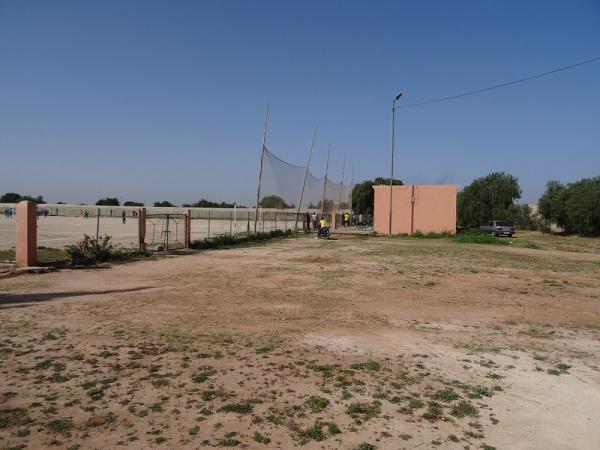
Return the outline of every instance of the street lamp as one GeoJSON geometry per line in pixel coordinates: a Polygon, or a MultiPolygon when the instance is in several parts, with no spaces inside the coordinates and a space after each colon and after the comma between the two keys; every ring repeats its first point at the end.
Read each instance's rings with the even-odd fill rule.
{"type": "Polygon", "coordinates": [[[393,235],[392,234],[392,200],[394,169],[394,156],[395,134],[395,105],[402,95],[402,93],[400,92],[395,95],[392,105],[392,120],[391,143],[391,172],[389,184],[390,184],[389,207],[389,236],[393,235]]]}

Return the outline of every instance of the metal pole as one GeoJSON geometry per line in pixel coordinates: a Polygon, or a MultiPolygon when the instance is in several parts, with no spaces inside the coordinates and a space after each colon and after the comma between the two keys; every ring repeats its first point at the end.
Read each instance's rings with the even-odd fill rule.
{"type": "Polygon", "coordinates": [[[261,152],[259,174],[257,192],[256,205],[254,227],[254,234],[256,234],[257,226],[258,215],[258,211],[260,199],[260,192],[262,176],[263,168],[264,155],[266,143],[266,138],[268,122],[270,104],[268,101],[267,105],[265,117],[265,122],[263,136],[261,152]]]}
{"type": "Polygon", "coordinates": [[[308,159],[305,171],[303,183],[300,195],[295,222],[295,226],[294,228],[296,233],[298,230],[298,217],[300,213],[302,201],[303,201],[303,196],[308,173],[310,164],[317,131],[317,126],[315,126],[311,143],[309,153],[308,159]]]}
{"type": "Polygon", "coordinates": [[[233,212],[234,228],[235,233],[237,236],[237,203],[234,203],[234,208],[233,212]]]}
{"type": "Polygon", "coordinates": [[[324,212],[325,201],[326,193],[326,187],[328,172],[329,161],[330,155],[331,146],[331,142],[330,141],[328,148],[327,158],[325,176],[324,180],[324,184],[323,195],[321,205],[321,214],[325,213],[324,212]]]}
{"type": "Polygon", "coordinates": [[[97,208],[97,219],[96,236],[96,245],[98,245],[99,239],[99,232],[100,216],[100,212],[101,212],[100,208],[97,208]]]}
{"type": "Polygon", "coordinates": [[[351,175],[351,179],[350,192],[349,199],[350,205],[350,210],[353,211],[352,199],[353,193],[353,189],[354,171],[354,166],[352,166],[351,175]]]}
{"type": "Polygon", "coordinates": [[[392,105],[392,120],[391,143],[391,164],[390,173],[391,173],[389,182],[390,186],[389,207],[389,236],[393,235],[392,234],[392,205],[393,189],[394,163],[394,157],[395,135],[395,104],[397,100],[401,97],[402,93],[398,93],[394,98],[392,105]]]}
{"type": "Polygon", "coordinates": [[[393,235],[392,234],[392,201],[393,193],[392,195],[393,190],[392,186],[394,173],[394,144],[395,138],[394,134],[395,122],[395,99],[392,106],[392,121],[391,144],[391,167],[390,184],[389,207],[389,236],[393,235]]]}
{"type": "Polygon", "coordinates": [[[211,210],[209,210],[208,213],[208,239],[210,239],[210,231],[211,215],[211,210]]]}
{"type": "Polygon", "coordinates": [[[342,173],[341,182],[339,191],[338,210],[340,210],[341,204],[342,194],[344,178],[345,166],[345,159],[343,160],[342,173]]]}

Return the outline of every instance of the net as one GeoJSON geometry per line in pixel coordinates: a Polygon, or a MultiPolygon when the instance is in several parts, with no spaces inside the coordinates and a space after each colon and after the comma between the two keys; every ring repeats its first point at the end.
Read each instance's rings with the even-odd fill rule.
{"type": "Polygon", "coordinates": [[[324,177],[320,178],[315,177],[309,169],[306,175],[306,182],[302,195],[302,189],[307,166],[299,166],[291,164],[281,159],[265,147],[264,157],[263,175],[261,185],[261,206],[269,208],[296,208],[315,209],[330,213],[339,210],[349,209],[351,190],[349,186],[344,185],[342,181],[336,182],[324,177]],[[299,205],[301,194],[303,204],[299,205]],[[324,207],[321,206],[324,198],[324,207]]]}

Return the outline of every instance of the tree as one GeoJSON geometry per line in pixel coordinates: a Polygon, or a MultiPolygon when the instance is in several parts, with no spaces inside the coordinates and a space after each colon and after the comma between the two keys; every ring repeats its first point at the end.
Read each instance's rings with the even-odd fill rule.
{"type": "Polygon", "coordinates": [[[177,206],[173,204],[168,201],[156,201],[153,206],[156,207],[174,207],[177,206]]]}
{"type": "MultiPolygon", "coordinates": [[[[373,214],[374,208],[374,191],[372,186],[377,185],[389,185],[390,178],[377,177],[375,180],[367,180],[354,185],[352,192],[352,210],[357,214],[373,214]]],[[[402,181],[398,179],[393,179],[392,185],[403,185],[402,181]]]]}
{"type": "Polygon", "coordinates": [[[131,201],[127,201],[123,203],[123,206],[132,206],[143,207],[144,205],[144,203],[140,202],[131,201]]]}
{"type": "Polygon", "coordinates": [[[0,203],[18,203],[25,200],[30,201],[37,204],[42,204],[46,203],[41,195],[39,195],[35,198],[31,196],[18,194],[19,193],[10,192],[6,193],[0,197],[0,203]]]}
{"type": "Polygon", "coordinates": [[[233,203],[220,202],[220,203],[215,202],[206,200],[207,199],[201,199],[201,200],[191,205],[191,207],[208,208],[233,208],[235,204],[233,203]]]}
{"type": "Polygon", "coordinates": [[[568,222],[567,227],[568,231],[572,232],[585,236],[596,236],[600,235],[600,176],[590,179],[584,178],[567,186],[567,192],[565,204],[568,222]]]}
{"type": "Polygon", "coordinates": [[[108,197],[100,199],[96,202],[97,207],[98,206],[120,206],[120,202],[117,198],[113,198],[108,197]]]}
{"type": "Polygon", "coordinates": [[[475,228],[490,220],[496,219],[509,218],[509,209],[521,195],[521,190],[516,177],[502,172],[495,172],[477,179],[463,189],[458,196],[458,221],[461,226],[467,228],[475,228]]]}
{"type": "Polygon", "coordinates": [[[571,232],[569,225],[569,221],[567,213],[566,202],[569,188],[558,181],[552,180],[547,182],[546,186],[546,190],[540,198],[538,202],[538,210],[540,215],[547,221],[552,224],[555,224],[567,233],[571,232]]]}
{"type": "Polygon", "coordinates": [[[264,208],[281,209],[293,208],[295,205],[288,205],[280,196],[272,195],[263,197],[260,201],[258,205],[264,208]]]}
{"type": "Polygon", "coordinates": [[[508,209],[508,214],[507,218],[515,224],[518,229],[529,230],[533,230],[537,229],[536,223],[532,215],[532,209],[529,205],[525,204],[513,204],[508,209]]]}

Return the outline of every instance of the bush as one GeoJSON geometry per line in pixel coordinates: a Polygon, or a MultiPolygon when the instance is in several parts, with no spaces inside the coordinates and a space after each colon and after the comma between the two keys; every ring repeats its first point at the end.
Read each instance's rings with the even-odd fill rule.
{"type": "Polygon", "coordinates": [[[101,236],[96,243],[96,239],[84,233],[83,239],[75,244],[66,246],[65,250],[69,261],[73,265],[90,265],[115,260],[121,260],[126,259],[129,255],[120,249],[115,248],[113,244],[110,242],[111,236],[107,235],[101,236]]]}
{"type": "Polygon", "coordinates": [[[229,235],[224,235],[213,237],[215,238],[200,240],[196,240],[190,243],[190,248],[199,250],[212,249],[237,245],[268,240],[274,238],[287,236],[291,235],[291,230],[274,230],[267,233],[258,233],[254,235],[249,235],[241,237],[229,235]]]}

